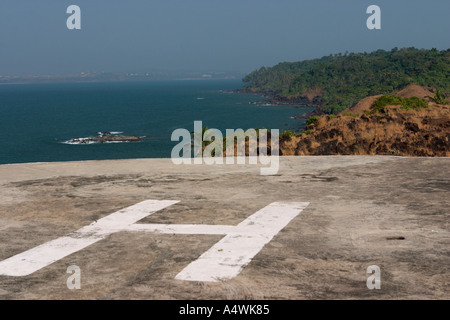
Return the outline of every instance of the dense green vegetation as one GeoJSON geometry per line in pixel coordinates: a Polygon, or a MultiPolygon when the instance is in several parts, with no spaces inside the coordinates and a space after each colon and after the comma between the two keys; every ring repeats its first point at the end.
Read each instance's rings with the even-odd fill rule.
{"type": "Polygon", "coordinates": [[[296,132],[289,130],[284,130],[281,135],[280,134],[281,139],[286,139],[292,137],[296,137],[300,136],[300,134],[296,132]]]}
{"type": "Polygon", "coordinates": [[[412,110],[410,109],[417,110],[423,108],[428,108],[428,103],[423,99],[416,97],[405,98],[403,97],[388,95],[383,95],[374,101],[370,108],[371,112],[375,113],[378,112],[384,112],[386,106],[391,105],[400,105],[403,110],[412,110]]]}
{"type": "Polygon", "coordinates": [[[442,93],[439,89],[437,89],[434,95],[434,97],[427,97],[429,98],[434,102],[438,104],[449,104],[449,103],[448,99],[445,98],[442,93]]]}
{"type": "Polygon", "coordinates": [[[317,59],[298,62],[285,62],[269,68],[264,67],[247,75],[243,80],[246,84],[244,89],[267,93],[280,97],[293,99],[305,96],[310,90],[321,90],[322,94],[319,100],[324,111],[329,114],[337,113],[351,106],[366,96],[381,94],[387,94],[413,83],[439,89],[445,93],[450,93],[450,49],[440,51],[436,49],[427,50],[423,49],[409,48],[399,49],[395,48],[389,51],[380,50],[370,53],[351,53],[332,55],[317,59]]]}
{"type": "Polygon", "coordinates": [[[317,122],[319,118],[318,116],[313,116],[311,117],[306,120],[306,124],[307,126],[312,125],[314,125],[316,122],[317,124],[317,122]]]}

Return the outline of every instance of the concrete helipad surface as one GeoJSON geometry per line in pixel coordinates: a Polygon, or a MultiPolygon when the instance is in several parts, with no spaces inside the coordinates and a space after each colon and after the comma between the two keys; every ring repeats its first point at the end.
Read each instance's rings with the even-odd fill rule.
{"type": "Polygon", "coordinates": [[[324,156],[320,157],[281,157],[279,173],[273,176],[261,176],[258,165],[174,165],[170,159],[148,159],[0,165],[0,299],[449,299],[450,232],[449,227],[450,179],[448,158],[410,158],[379,156],[324,156]],[[69,289],[67,283],[72,274],[67,272],[68,266],[79,266],[81,289],[69,289]],[[369,266],[380,267],[380,289],[368,289],[369,266]],[[156,204],[164,204],[154,210],[149,207],[156,204]]]}

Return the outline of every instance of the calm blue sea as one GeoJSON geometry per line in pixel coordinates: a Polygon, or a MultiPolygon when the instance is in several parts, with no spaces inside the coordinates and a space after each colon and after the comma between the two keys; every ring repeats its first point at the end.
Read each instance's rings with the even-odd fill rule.
{"type": "Polygon", "coordinates": [[[170,158],[171,150],[177,143],[170,140],[172,131],[178,128],[185,128],[193,132],[193,121],[202,120],[204,126],[221,130],[241,128],[245,130],[249,128],[285,129],[299,129],[305,122],[290,117],[311,111],[311,108],[295,108],[288,106],[260,105],[249,104],[249,102],[261,100],[261,96],[223,92],[242,87],[241,80],[216,80],[214,81],[185,81],[109,83],[43,84],[0,85],[0,163],[48,162],[59,161],[88,160],[131,158],[170,158]],[[142,142],[75,145],[64,143],[72,138],[96,136],[99,131],[121,132],[125,135],[147,136],[142,142]]]}

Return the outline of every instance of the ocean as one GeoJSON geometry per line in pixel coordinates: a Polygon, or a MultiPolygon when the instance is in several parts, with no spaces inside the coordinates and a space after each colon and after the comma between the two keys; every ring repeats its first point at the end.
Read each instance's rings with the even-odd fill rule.
{"type": "Polygon", "coordinates": [[[194,130],[194,121],[202,120],[204,126],[221,130],[234,129],[263,128],[285,130],[297,130],[304,125],[304,120],[294,119],[293,116],[311,111],[313,108],[296,108],[288,106],[252,104],[252,102],[263,100],[261,96],[228,92],[243,87],[240,80],[193,80],[187,81],[89,83],[29,84],[0,85],[0,164],[16,163],[139,158],[169,158],[172,149],[178,142],[171,142],[171,133],[178,128],[184,128],[190,131],[194,130]],[[83,137],[93,137],[104,131],[136,136],[146,136],[141,142],[81,144],[68,144],[71,139],[83,137]]]}

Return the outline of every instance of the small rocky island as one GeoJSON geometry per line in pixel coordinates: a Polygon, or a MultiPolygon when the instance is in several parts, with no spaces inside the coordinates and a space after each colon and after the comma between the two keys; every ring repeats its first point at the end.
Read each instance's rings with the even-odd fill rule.
{"type": "Polygon", "coordinates": [[[69,144],[80,144],[103,143],[109,143],[130,142],[138,142],[142,141],[145,137],[139,136],[133,136],[121,135],[116,133],[108,132],[99,132],[97,136],[93,137],[81,138],[75,138],[68,141],[69,144]]]}

